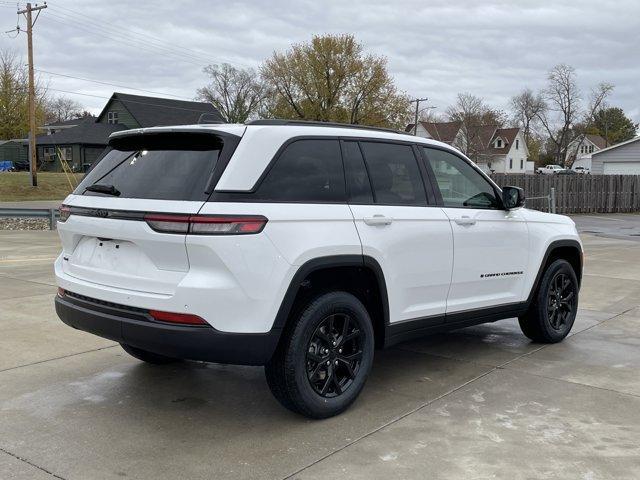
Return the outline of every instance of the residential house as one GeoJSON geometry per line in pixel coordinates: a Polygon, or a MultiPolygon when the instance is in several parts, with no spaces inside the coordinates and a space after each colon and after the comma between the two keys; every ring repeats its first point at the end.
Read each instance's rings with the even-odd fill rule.
{"type": "MultiPolygon", "coordinates": [[[[527,167],[527,159],[529,154],[523,134],[520,128],[501,128],[497,126],[489,125],[479,126],[465,129],[462,122],[418,122],[417,135],[437,140],[450,145],[465,153],[486,172],[505,173],[526,173],[530,171],[527,167]]],[[[407,132],[414,132],[414,123],[406,127],[407,132]]]]}
{"type": "Polygon", "coordinates": [[[51,133],[37,136],[38,164],[42,170],[61,171],[60,159],[64,158],[74,171],[84,171],[102,154],[108,143],[109,135],[116,131],[134,128],[141,128],[157,126],[197,124],[202,116],[206,115],[207,121],[224,121],[216,108],[209,103],[189,101],[125,94],[116,92],[111,97],[101,112],[97,117],[88,117],[60,125],[50,127],[51,133]]]}
{"type": "Polygon", "coordinates": [[[633,139],[605,148],[593,152],[591,159],[591,173],[596,174],[611,174],[640,175],[640,136],[633,137],[633,139]]]}
{"type": "Polygon", "coordinates": [[[606,139],[599,135],[591,134],[587,134],[583,136],[581,135],[568,144],[565,159],[565,165],[571,165],[573,169],[578,166],[581,166],[590,170],[592,166],[592,154],[601,150],[607,147],[606,139]]]}

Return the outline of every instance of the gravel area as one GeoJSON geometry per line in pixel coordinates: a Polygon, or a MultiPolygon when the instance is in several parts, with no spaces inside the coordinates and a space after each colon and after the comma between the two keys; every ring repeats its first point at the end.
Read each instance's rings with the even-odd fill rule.
{"type": "Polygon", "coordinates": [[[49,230],[49,219],[37,218],[0,218],[0,230],[49,230]]]}

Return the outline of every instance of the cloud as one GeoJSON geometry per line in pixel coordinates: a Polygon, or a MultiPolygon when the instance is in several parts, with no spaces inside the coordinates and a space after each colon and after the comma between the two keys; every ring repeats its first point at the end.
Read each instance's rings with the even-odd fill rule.
{"type": "MultiPolygon", "coordinates": [[[[108,1],[52,0],[35,27],[36,68],[190,98],[207,80],[201,69],[208,63],[224,62],[255,68],[275,50],[284,51],[292,44],[306,41],[315,33],[353,33],[369,52],[388,56],[389,68],[399,87],[412,96],[428,97],[443,112],[459,91],[480,95],[497,108],[507,108],[509,98],[524,87],[542,88],[548,68],[562,62],[574,65],[586,100],[590,87],[604,80],[617,86],[609,103],[620,106],[640,122],[640,105],[637,87],[640,76],[640,2],[633,0],[614,1],[474,1],[408,0],[397,2],[364,0],[336,1],[203,1],[190,0],[163,2],[114,0],[108,1]]],[[[40,73],[53,89],[107,97],[115,90],[128,90],[40,73]]],[[[79,95],[74,97],[96,112],[104,105],[104,99],[79,95]]],[[[13,41],[5,37],[1,45],[24,53],[26,40],[23,34],[13,41]]],[[[5,5],[0,11],[6,30],[15,22],[15,14],[5,5]]]]}

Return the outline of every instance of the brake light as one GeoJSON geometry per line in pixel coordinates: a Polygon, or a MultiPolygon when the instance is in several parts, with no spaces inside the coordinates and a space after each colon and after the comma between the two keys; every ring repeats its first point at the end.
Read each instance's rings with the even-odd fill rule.
{"type": "Polygon", "coordinates": [[[59,207],[59,217],[57,221],[63,223],[68,219],[71,213],[71,210],[69,206],[64,204],[59,207]]]}
{"type": "Polygon", "coordinates": [[[154,310],[150,310],[149,313],[155,320],[171,323],[186,325],[208,325],[206,321],[197,315],[189,314],[167,312],[154,310]]]}
{"type": "Polygon", "coordinates": [[[202,235],[249,234],[256,234],[262,231],[268,220],[265,216],[245,215],[193,215],[155,214],[147,214],[144,218],[148,225],[155,231],[165,233],[174,233],[202,235]]]}

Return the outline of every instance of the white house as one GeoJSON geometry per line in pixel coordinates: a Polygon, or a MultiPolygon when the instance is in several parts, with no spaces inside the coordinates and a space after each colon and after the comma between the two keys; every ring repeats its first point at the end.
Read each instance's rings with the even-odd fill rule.
{"type": "MultiPolygon", "coordinates": [[[[418,121],[417,135],[425,138],[429,138],[444,142],[464,152],[468,152],[470,158],[474,161],[484,170],[488,172],[505,173],[526,173],[531,171],[527,169],[527,159],[529,154],[523,134],[520,128],[501,128],[489,125],[474,127],[467,132],[463,131],[462,122],[426,122],[418,121]],[[472,148],[467,148],[469,143],[472,143],[472,148]]],[[[406,132],[413,132],[414,123],[406,127],[406,132]]]]}
{"type": "Polygon", "coordinates": [[[605,148],[593,153],[591,173],[596,174],[613,174],[640,175],[640,136],[633,137],[633,139],[605,148]]]}
{"type": "Polygon", "coordinates": [[[572,165],[572,168],[580,166],[591,170],[592,164],[592,154],[606,147],[607,143],[605,139],[598,135],[589,134],[578,137],[568,144],[565,160],[565,165],[571,164],[571,160],[575,158],[572,165]]]}

